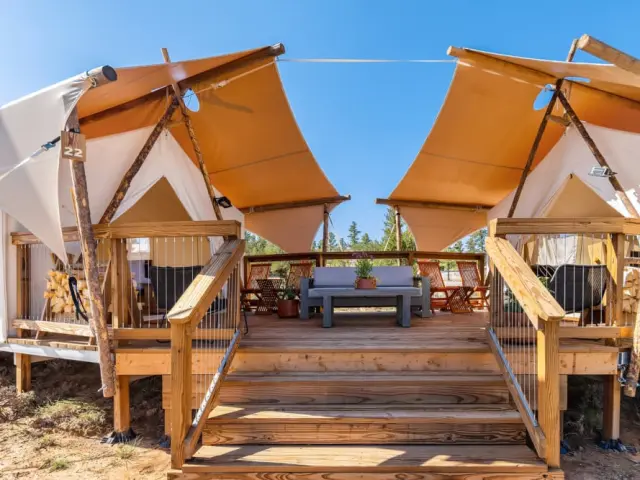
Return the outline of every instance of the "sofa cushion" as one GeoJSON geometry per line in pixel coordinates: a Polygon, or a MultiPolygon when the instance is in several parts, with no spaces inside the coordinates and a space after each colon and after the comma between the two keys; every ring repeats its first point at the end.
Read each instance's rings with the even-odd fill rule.
{"type": "MultiPolygon", "coordinates": [[[[354,286],[356,278],[354,267],[316,267],[314,271],[314,279],[313,284],[314,288],[339,287],[354,286]]],[[[386,266],[382,267],[373,267],[373,275],[377,280],[377,285],[386,287],[397,286],[413,286],[413,269],[409,266],[386,266]]]]}

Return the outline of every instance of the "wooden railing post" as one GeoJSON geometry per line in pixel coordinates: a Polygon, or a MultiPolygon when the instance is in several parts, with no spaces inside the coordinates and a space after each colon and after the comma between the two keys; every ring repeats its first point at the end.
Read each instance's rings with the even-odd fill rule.
{"type": "Polygon", "coordinates": [[[618,325],[622,321],[623,309],[623,300],[624,272],[624,257],[625,235],[620,233],[607,234],[606,251],[606,265],[610,275],[611,284],[607,291],[607,308],[612,311],[612,320],[611,325],[618,325]]]}
{"type": "Polygon", "coordinates": [[[538,407],[538,422],[546,438],[546,456],[545,460],[549,467],[556,468],[560,467],[560,407],[559,403],[560,395],[559,350],[559,323],[555,321],[544,321],[538,318],[537,343],[537,371],[538,393],[537,403],[538,407]]]}
{"type": "Polygon", "coordinates": [[[171,321],[171,446],[171,467],[175,469],[181,469],[185,459],[185,452],[184,447],[185,439],[192,421],[192,393],[191,389],[192,377],[192,332],[193,328],[189,318],[184,321],[171,321]]]}

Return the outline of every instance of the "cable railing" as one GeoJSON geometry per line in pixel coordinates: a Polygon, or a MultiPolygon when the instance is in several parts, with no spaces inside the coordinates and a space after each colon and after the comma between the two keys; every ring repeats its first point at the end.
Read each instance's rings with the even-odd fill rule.
{"type": "Polygon", "coordinates": [[[514,402],[520,413],[538,455],[553,467],[559,467],[560,457],[560,423],[559,324],[566,313],[548,290],[506,238],[489,237],[485,244],[492,268],[491,273],[489,343],[503,374],[514,402]]]}
{"type": "Polygon", "coordinates": [[[222,385],[240,342],[242,331],[240,327],[241,311],[240,299],[241,281],[241,263],[245,245],[243,240],[231,239],[226,241],[189,285],[167,316],[170,324],[171,340],[171,462],[173,468],[181,468],[183,463],[195,453],[203,429],[209,414],[216,405],[222,385]],[[192,418],[192,407],[194,397],[199,404],[196,414],[192,418]],[[205,333],[194,337],[196,331],[205,333]]]}

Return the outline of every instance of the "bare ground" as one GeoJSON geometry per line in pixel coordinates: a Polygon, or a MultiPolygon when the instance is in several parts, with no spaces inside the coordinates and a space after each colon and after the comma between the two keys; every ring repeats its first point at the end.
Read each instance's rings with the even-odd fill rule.
{"type": "MultiPolygon", "coordinates": [[[[0,479],[165,479],[169,463],[168,451],[159,447],[157,443],[163,432],[163,413],[161,407],[161,384],[159,376],[139,380],[131,385],[132,425],[138,436],[131,444],[112,446],[100,443],[100,439],[111,432],[112,418],[112,402],[103,398],[99,392],[99,373],[97,365],[63,361],[40,362],[33,365],[33,393],[19,396],[15,395],[15,373],[12,356],[0,353],[0,479]]],[[[617,480],[640,479],[640,455],[601,450],[596,444],[597,429],[601,420],[598,415],[600,390],[597,380],[587,379],[570,388],[570,403],[565,425],[565,437],[572,448],[572,454],[563,456],[562,465],[568,480],[617,480]]],[[[640,449],[640,404],[639,400],[625,399],[623,405],[622,440],[627,445],[640,449]]]]}

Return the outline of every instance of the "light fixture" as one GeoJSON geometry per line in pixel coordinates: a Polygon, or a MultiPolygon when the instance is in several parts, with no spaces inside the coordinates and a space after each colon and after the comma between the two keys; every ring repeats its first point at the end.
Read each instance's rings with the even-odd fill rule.
{"type": "Polygon", "coordinates": [[[232,204],[230,200],[225,196],[220,196],[222,197],[215,197],[215,200],[217,204],[223,208],[228,208],[232,207],[232,204]]]}
{"type": "Polygon", "coordinates": [[[607,178],[612,177],[616,175],[616,173],[612,171],[609,167],[597,166],[593,166],[590,171],[588,175],[596,177],[607,178]]]}

